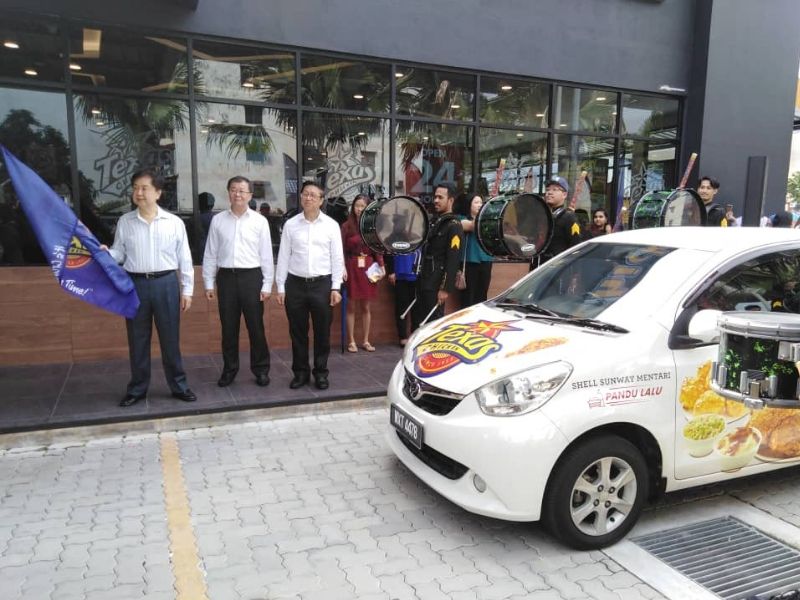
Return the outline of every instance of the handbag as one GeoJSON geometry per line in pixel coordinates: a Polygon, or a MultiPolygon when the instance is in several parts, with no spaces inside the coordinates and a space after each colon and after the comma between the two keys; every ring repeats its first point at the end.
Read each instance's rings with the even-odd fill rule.
{"type": "Polygon", "coordinates": [[[457,271],[455,278],[455,288],[458,290],[466,290],[467,284],[465,275],[466,257],[466,246],[468,242],[465,243],[464,257],[461,269],[457,271]]]}

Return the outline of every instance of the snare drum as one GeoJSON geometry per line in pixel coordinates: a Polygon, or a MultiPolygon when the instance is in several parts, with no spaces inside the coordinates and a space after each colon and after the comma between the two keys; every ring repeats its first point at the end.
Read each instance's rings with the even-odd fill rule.
{"type": "Polygon", "coordinates": [[[637,202],[632,210],[629,225],[631,229],[637,229],[657,227],[686,226],[698,226],[705,225],[706,219],[705,205],[694,190],[683,188],[670,191],[649,192],[637,202]]]}
{"type": "Polygon", "coordinates": [[[395,196],[395,197],[378,199],[369,204],[362,213],[359,222],[359,229],[364,243],[375,252],[394,255],[414,252],[426,241],[429,225],[429,219],[426,211],[420,202],[414,198],[406,196],[395,196]]]}
{"type": "Polygon", "coordinates": [[[496,197],[486,202],[481,208],[476,219],[476,236],[480,245],[487,253],[495,257],[529,259],[543,251],[549,243],[553,233],[553,218],[550,210],[544,200],[538,195],[527,193],[496,197]]]}
{"type": "Polygon", "coordinates": [[[796,314],[783,313],[729,312],[721,315],[718,320],[720,335],[718,359],[713,368],[711,386],[714,391],[727,398],[742,401],[754,408],[769,406],[788,408],[800,408],[800,390],[798,386],[798,372],[795,364],[800,358],[800,319],[796,314]]]}

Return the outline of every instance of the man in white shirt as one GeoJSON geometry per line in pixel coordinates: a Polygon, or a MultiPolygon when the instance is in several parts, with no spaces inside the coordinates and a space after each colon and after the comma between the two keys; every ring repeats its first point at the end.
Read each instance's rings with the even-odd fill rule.
{"type": "Polygon", "coordinates": [[[276,275],[278,304],[284,305],[289,323],[293,357],[292,366],[294,375],[289,388],[296,389],[307,384],[313,372],[316,388],[325,390],[329,387],[327,362],[330,350],[330,328],[332,320],[332,308],[341,302],[340,289],[344,271],[343,249],[340,229],[336,221],[321,212],[323,190],[312,182],[304,182],[301,191],[301,207],[303,212],[289,219],[284,226],[280,244],[276,275]],[[313,370],[309,368],[308,345],[308,333],[309,315],[312,320],[314,336],[314,361],[313,370]]]}
{"type": "Polygon", "coordinates": [[[143,169],[132,175],[133,201],[137,209],[122,216],[118,221],[114,242],[109,251],[114,258],[130,274],[140,300],[140,306],[134,318],[126,320],[130,356],[131,378],[120,406],[130,406],[146,397],[150,379],[150,354],[152,327],[154,321],[158,333],[165,376],[173,397],[188,402],[196,401],[196,395],[189,389],[180,353],[179,340],[180,312],[189,310],[192,300],[194,273],[185,226],[180,218],[160,208],[157,204],[163,189],[163,178],[154,169],[143,169]],[[180,283],[175,272],[180,271],[180,283]]]}
{"type": "Polygon", "coordinates": [[[263,323],[263,302],[269,299],[272,290],[274,268],[269,224],[265,218],[247,206],[253,193],[250,179],[239,176],[229,179],[227,187],[231,209],[218,213],[211,221],[204,254],[202,273],[207,297],[210,301],[215,298],[214,286],[215,280],[219,299],[218,305],[222,334],[223,371],[217,383],[222,388],[232,383],[239,369],[239,344],[240,318],[244,316],[250,342],[250,368],[256,379],[256,384],[263,387],[269,385],[270,356],[263,323]]]}

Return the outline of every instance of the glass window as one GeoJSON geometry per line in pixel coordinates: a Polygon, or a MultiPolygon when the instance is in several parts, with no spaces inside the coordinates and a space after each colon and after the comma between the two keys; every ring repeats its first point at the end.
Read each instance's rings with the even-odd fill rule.
{"type": "Polygon", "coordinates": [[[198,40],[193,40],[194,85],[196,94],[228,98],[291,104],[295,104],[296,97],[295,74],[295,56],[293,52],[274,50],[267,48],[228,44],[198,40]]]}
{"type": "MultiPolygon", "coordinates": [[[[70,149],[68,141],[66,103],[63,93],[56,93],[0,88],[0,142],[13,154],[32,169],[62,197],[75,208],[70,171],[70,149]]],[[[4,165],[0,164],[0,265],[44,264],[45,260],[37,241],[24,215],[4,165]]],[[[85,222],[91,228],[92,222],[91,215],[87,213],[85,222]]],[[[101,241],[110,242],[109,237],[99,235],[101,241]]],[[[90,203],[89,197],[85,192],[81,199],[90,203]]]]}
{"type": "Polygon", "coordinates": [[[397,79],[396,92],[397,112],[406,115],[464,120],[474,120],[474,101],[476,82],[476,76],[444,71],[398,66],[395,75],[397,79]]]}
{"type": "Polygon", "coordinates": [[[549,84],[485,77],[481,77],[481,91],[480,114],[481,121],[490,123],[542,127],[548,127],[549,84]]]}
{"type": "Polygon", "coordinates": [[[310,106],[380,112],[388,112],[390,107],[390,66],[378,63],[372,63],[313,55],[303,54],[301,58],[302,64],[302,104],[310,106]]]}
{"type": "Polygon", "coordinates": [[[600,90],[556,86],[554,94],[552,127],[560,129],[600,133],[614,133],[616,120],[617,93],[600,90]]]}
{"type": "Polygon", "coordinates": [[[186,40],[156,36],[145,36],[135,33],[108,28],[94,28],[86,26],[73,29],[70,33],[70,48],[69,67],[73,83],[79,86],[89,86],[93,88],[117,88],[150,92],[164,92],[186,94],[188,87],[186,40]]]}
{"type": "Polygon", "coordinates": [[[107,95],[75,94],[74,105],[78,169],[88,180],[96,211],[101,219],[112,225],[120,215],[131,210],[130,177],[138,169],[146,166],[158,168],[167,181],[159,204],[169,211],[190,216],[193,211],[188,105],[185,101],[144,99],[107,95]]]}
{"type": "Polygon", "coordinates": [[[2,43],[0,50],[0,76],[38,81],[59,82],[64,81],[64,57],[66,53],[64,41],[58,24],[39,17],[35,19],[28,18],[24,19],[4,16],[0,22],[0,39],[2,43]]]}
{"type": "Polygon", "coordinates": [[[382,197],[389,194],[389,128],[387,119],[356,117],[303,112],[303,152],[302,171],[304,180],[313,180],[321,186],[327,199],[345,198],[348,203],[359,193],[365,193],[373,197],[382,197]]]}
{"type": "Polygon", "coordinates": [[[626,209],[634,202],[649,192],[672,189],[677,180],[676,147],[674,143],[654,140],[650,141],[624,140],[621,145],[623,154],[620,160],[620,172],[623,179],[623,205],[626,209]]]}
{"type": "Polygon", "coordinates": [[[474,150],[474,129],[468,126],[437,124],[412,121],[400,121],[397,125],[395,141],[395,194],[409,195],[420,199],[424,204],[429,205],[432,200],[435,187],[443,183],[453,184],[459,194],[469,188],[472,180],[472,158],[474,150]]]}
{"type": "Polygon", "coordinates": [[[545,181],[547,146],[547,134],[539,132],[504,130],[484,127],[480,129],[478,166],[479,172],[478,192],[487,197],[492,197],[505,192],[527,192],[542,193],[545,181]]]}
{"type": "Polygon", "coordinates": [[[597,208],[610,209],[611,199],[615,197],[612,188],[614,161],[614,139],[606,138],[559,134],[554,136],[554,161],[553,174],[565,178],[570,185],[569,201],[575,210],[582,224],[588,224],[592,211],[597,208]]]}
{"type": "Polygon", "coordinates": [[[631,94],[623,94],[623,101],[621,127],[621,133],[642,136],[666,139],[675,139],[677,135],[679,102],[673,99],[631,94]]]}

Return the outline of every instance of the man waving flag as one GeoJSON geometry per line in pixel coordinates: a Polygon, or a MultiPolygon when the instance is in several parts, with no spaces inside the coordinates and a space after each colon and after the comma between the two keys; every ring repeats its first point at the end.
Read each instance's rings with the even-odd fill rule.
{"type": "Polygon", "coordinates": [[[64,290],[89,303],[127,318],[134,318],[140,303],[130,277],[116,263],[109,253],[100,249],[100,243],[56,193],[34,172],[7,150],[4,146],[0,145],[3,161],[10,176],[21,205],[45,256],[49,261],[56,279],[64,290]]]}

